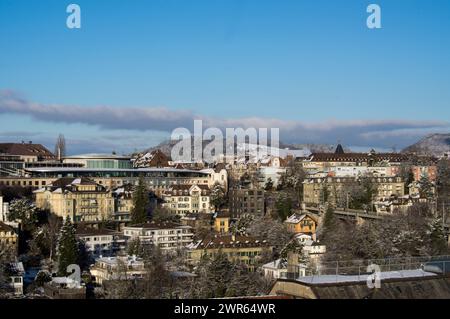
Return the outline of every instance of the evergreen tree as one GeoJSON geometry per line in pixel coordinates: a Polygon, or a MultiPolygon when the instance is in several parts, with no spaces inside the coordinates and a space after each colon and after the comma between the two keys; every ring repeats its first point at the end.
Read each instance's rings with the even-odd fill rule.
{"type": "Polygon", "coordinates": [[[273,182],[271,178],[269,178],[265,184],[265,190],[267,191],[271,191],[273,188],[273,182]]]}
{"type": "Polygon", "coordinates": [[[216,210],[220,210],[227,202],[227,198],[224,190],[220,184],[216,183],[213,187],[211,193],[211,203],[215,208],[216,210]]]}
{"type": "Polygon", "coordinates": [[[292,198],[281,195],[277,200],[275,204],[277,214],[280,220],[283,221],[288,217],[291,215],[293,203],[292,202],[292,198]]]}
{"type": "Polygon", "coordinates": [[[62,227],[60,233],[57,250],[58,254],[58,273],[62,276],[66,276],[66,269],[69,265],[74,264],[78,264],[79,258],[79,246],[75,236],[76,231],[74,226],[71,222],[69,218],[67,218],[62,227]]]}
{"type": "Polygon", "coordinates": [[[323,218],[322,225],[322,236],[325,237],[328,235],[335,226],[335,222],[334,209],[332,206],[328,206],[323,218]]]}
{"type": "Polygon", "coordinates": [[[431,199],[433,196],[434,195],[433,190],[433,185],[426,174],[423,174],[421,177],[420,181],[419,179],[419,191],[420,197],[428,199],[431,199]]]}
{"type": "Polygon", "coordinates": [[[133,194],[133,207],[131,213],[131,220],[132,224],[136,224],[145,223],[148,219],[149,202],[149,198],[143,176],[140,175],[138,185],[133,194]]]}
{"type": "Polygon", "coordinates": [[[442,224],[442,218],[433,218],[429,223],[427,233],[429,236],[430,245],[429,243],[430,255],[437,255],[444,254],[448,252],[448,247],[446,239],[446,236],[444,228],[442,224]]]}

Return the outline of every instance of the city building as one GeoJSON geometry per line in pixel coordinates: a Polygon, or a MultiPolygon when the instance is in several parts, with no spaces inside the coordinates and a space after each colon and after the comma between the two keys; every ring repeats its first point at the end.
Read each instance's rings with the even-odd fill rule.
{"type": "Polygon", "coordinates": [[[224,253],[231,262],[238,262],[244,264],[250,271],[254,271],[258,260],[264,252],[271,253],[273,248],[264,240],[262,241],[252,237],[231,235],[210,235],[202,239],[194,242],[187,246],[187,262],[196,266],[203,256],[208,256],[212,258],[217,254],[224,253]]]}
{"type": "Polygon", "coordinates": [[[9,212],[9,203],[4,202],[3,198],[4,197],[0,195],[0,222],[6,222],[7,220],[7,216],[9,212]]]}
{"type": "Polygon", "coordinates": [[[123,231],[124,235],[128,240],[139,239],[141,242],[153,244],[157,246],[163,251],[173,251],[185,247],[191,243],[194,235],[192,231],[192,227],[184,225],[167,222],[153,222],[153,221],[144,224],[124,227],[123,231]]]}
{"type": "Polygon", "coordinates": [[[148,152],[144,154],[139,154],[136,158],[132,160],[133,162],[133,167],[136,168],[148,168],[150,167],[163,168],[171,166],[171,159],[160,150],[158,149],[150,152],[148,152]]]}
{"type": "Polygon", "coordinates": [[[223,234],[229,233],[230,226],[231,216],[229,212],[219,211],[221,212],[216,212],[213,216],[214,222],[213,227],[215,232],[217,232],[223,234]]]}
{"type": "Polygon", "coordinates": [[[212,210],[210,203],[210,189],[205,185],[170,185],[163,193],[162,198],[164,202],[162,206],[167,209],[172,213],[181,216],[190,213],[210,213],[212,210]]]}
{"type": "Polygon", "coordinates": [[[20,156],[16,155],[10,155],[0,154],[0,177],[15,176],[19,176],[23,175],[23,172],[25,168],[25,162],[20,156]]]}
{"type": "Polygon", "coordinates": [[[68,164],[78,164],[85,168],[94,169],[131,169],[132,167],[131,157],[122,155],[110,154],[83,154],[79,155],[67,156],[63,158],[63,163],[68,164]]]}
{"type": "Polygon", "coordinates": [[[22,262],[12,262],[6,264],[7,273],[9,277],[9,285],[13,294],[17,296],[20,296],[24,294],[24,277],[25,271],[24,266],[22,262]]]}
{"type": "Polygon", "coordinates": [[[399,153],[378,153],[373,150],[368,153],[345,153],[341,144],[339,144],[334,153],[312,153],[307,159],[302,162],[304,169],[308,171],[313,170],[323,170],[331,167],[346,166],[368,166],[372,167],[377,166],[395,166],[410,161],[408,155],[399,153]]]}
{"type": "Polygon", "coordinates": [[[119,221],[131,221],[131,212],[134,206],[133,199],[133,193],[136,186],[129,184],[125,184],[124,186],[118,187],[112,191],[113,196],[115,205],[114,210],[114,220],[119,221]]]}
{"type": "Polygon", "coordinates": [[[325,202],[325,194],[328,193],[327,200],[331,202],[332,205],[343,208],[347,207],[351,190],[359,185],[363,179],[368,179],[368,182],[372,183],[376,189],[376,193],[373,198],[373,202],[389,200],[393,196],[400,197],[404,195],[405,190],[404,183],[401,177],[373,177],[351,178],[328,177],[326,178],[315,178],[307,177],[303,184],[303,202],[307,205],[317,206],[325,202]]]}
{"type": "Polygon", "coordinates": [[[33,144],[32,141],[26,142],[22,141],[22,143],[0,143],[0,155],[8,155],[17,156],[19,160],[21,160],[26,163],[41,161],[51,161],[56,159],[55,155],[50,152],[47,148],[40,144],[33,144]]]}
{"type": "Polygon", "coordinates": [[[283,274],[287,274],[287,261],[280,258],[280,259],[275,260],[265,264],[261,267],[262,272],[264,273],[264,277],[270,279],[275,279],[282,278],[283,274]]]}
{"type": "Polygon", "coordinates": [[[140,279],[144,276],[146,272],[144,260],[135,256],[120,256],[116,257],[104,257],[96,259],[95,264],[90,268],[90,272],[94,279],[95,283],[99,285],[103,285],[105,281],[118,280],[125,280],[140,279]]]}
{"type": "Polygon", "coordinates": [[[229,206],[230,212],[233,217],[238,217],[246,214],[257,215],[263,215],[265,211],[265,191],[262,189],[252,189],[239,188],[235,189],[231,189],[229,192],[229,206]]]}
{"type": "Polygon", "coordinates": [[[51,281],[44,284],[44,293],[48,298],[53,299],[86,299],[86,287],[73,279],[69,277],[53,277],[51,281]]]}
{"type": "Polygon", "coordinates": [[[1,250],[6,252],[6,256],[10,258],[17,256],[18,246],[18,242],[19,236],[15,228],[2,222],[0,222],[0,246],[1,250]]]}
{"type": "Polygon", "coordinates": [[[35,167],[33,168],[25,168],[23,175],[19,176],[0,176],[0,186],[14,186],[40,188],[48,185],[60,178],[89,178],[93,180],[97,183],[112,189],[128,184],[137,185],[140,177],[142,176],[149,190],[153,191],[156,195],[161,196],[163,192],[170,186],[180,184],[195,185],[206,185],[210,188],[218,183],[225,189],[227,189],[227,171],[224,169],[217,171],[213,169],[195,170],[170,168],[147,168],[125,169],[96,169],[81,167],[35,167]]]}
{"type": "Polygon", "coordinates": [[[286,219],[284,223],[286,224],[288,231],[295,234],[299,234],[303,233],[306,234],[315,234],[318,224],[318,219],[311,214],[307,213],[294,213],[286,219]]]}
{"type": "Polygon", "coordinates": [[[90,221],[100,221],[112,218],[114,210],[114,199],[111,192],[105,187],[96,183],[92,180],[87,178],[60,178],[49,185],[35,191],[36,199],[36,207],[43,209],[47,209],[58,216],[63,217],[64,219],[68,217],[75,222],[90,221]]]}
{"type": "Polygon", "coordinates": [[[113,230],[105,229],[99,229],[86,227],[83,225],[78,225],[76,231],[76,237],[84,242],[86,247],[87,251],[93,255],[93,257],[105,256],[109,256],[113,255],[122,249],[126,246],[124,237],[122,233],[113,230]]]}

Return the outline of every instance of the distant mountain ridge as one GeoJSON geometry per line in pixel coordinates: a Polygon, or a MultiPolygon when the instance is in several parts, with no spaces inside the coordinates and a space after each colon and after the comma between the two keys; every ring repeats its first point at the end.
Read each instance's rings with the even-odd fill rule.
{"type": "Polygon", "coordinates": [[[444,134],[432,134],[425,137],[413,145],[409,146],[402,150],[403,153],[414,153],[420,155],[430,155],[438,157],[443,156],[445,153],[450,152],[450,133],[446,133],[444,134]]]}
{"type": "MultiPolygon", "coordinates": [[[[280,142],[279,149],[285,149],[287,148],[291,150],[308,150],[313,153],[334,153],[337,145],[325,144],[291,144],[280,142]]],[[[155,150],[159,150],[166,155],[170,157],[172,147],[180,141],[171,141],[167,140],[155,146],[142,151],[141,154],[150,153],[155,150]]],[[[203,148],[207,145],[212,141],[203,141],[203,148]]],[[[344,147],[345,152],[351,152],[351,149],[344,147]]]]}

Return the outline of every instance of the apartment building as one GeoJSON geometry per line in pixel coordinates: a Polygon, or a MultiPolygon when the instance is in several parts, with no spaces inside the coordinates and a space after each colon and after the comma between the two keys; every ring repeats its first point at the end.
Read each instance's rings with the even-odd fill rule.
{"type": "Polygon", "coordinates": [[[135,256],[119,256],[117,257],[104,257],[96,259],[95,264],[90,268],[90,272],[94,279],[96,284],[101,285],[106,281],[115,280],[127,280],[138,279],[142,278],[146,273],[144,260],[135,256]]]}
{"type": "Polygon", "coordinates": [[[124,227],[123,232],[124,236],[129,240],[137,239],[138,238],[141,242],[154,244],[164,251],[173,251],[186,246],[192,242],[194,234],[193,234],[191,226],[183,225],[167,222],[162,222],[160,223],[152,221],[144,224],[124,227]]]}
{"type": "Polygon", "coordinates": [[[265,191],[262,189],[250,189],[239,188],[235,189],[231,189],[229,192],[229,206],[230,212],[233,217],[238,217],[246,214],[257,215],[263,215],[265,211],[265,191]]]}
{"type": "Polygon", "coordinates": [[[47,148],[40,144],[33,144],[32,141],[26,142],[22,141],[22,143],[0,143],[0,154],[4,155],[8,155],[17,156],[17,159],[22,161],[26,163],[30,163],[40,161],[49,161],[57,159],[47,148]]]}
{"type": "Polygon", "coordinates": [[[172,213],[180,216],[184,216],[189,213],[209,213],[213,211],[210,202],[210,190],[208,186],[204,185],[173,185],[164,191],[162,197],[164,201],[163,207],[167,209],[172,213]]]}
{"type": "Polygon", "coordinates": [[[263,253],[266,252],[271,253],[273,248],[264,240],[262,241],[252,237],[229,235],[210,235],[203,239],[195,242],[187,246],[187,260],[189,264],[196,265],[200,261],[202,257],[206,255],[212,258],[217,254],[224,253],[231,262],[238,262],[243,264],[251,271],[255,271],[255,266],[263,253]]]}
{"type": "Polygon", "coordinates": [[[82,225],[79,225],[76,230],[76,237],[84,242],[86,249],[90,253],[95,257],[102,256],[110,256],[120,250],[125,248],[125,240],[122,233],[112,230],[107,229],[103,229],[89,228],[82,225]]]}
{"type": "Polygon", "coordinates": [[[9,203],[4,202],[3,197],[4,196],[0,196],[0,222],[6,222],[7,220],[7,216],[9,212],[9,203]]]}
{"type": "Polygon", "coordinates": [[[105,187],[96,183],[92,180],[87,178],[61,178],[43,188],[39,189],[34,192],[36,196],[36,204],[38,208],[47,209],[58,216],[63,217],[64,219],[68,217],[75,222],[90,221],[100,221],[112,218],[114,210],[114,199],[111,192],[105,187]]]}
{"type": "Polygon", "coordinates": [[[324,203],[324,193],[328,192],[328,201],[333,205],[340,207],[347,207],[349,192],[361,182],[363,178],[369,179],[370,182],[375,186],[377,190],[375,195],[372,201],[385,201],[389,199],[393,196],[399,197],[403,196],[405,191],[404,186],[404,182],[401,177],[373,177],[351,178],[328,177],[326,178],[310,178],[305,179],[303,186],[303,202],[307,205],[311,205],[316,206],[324,203]]]}
{"type": "Polygon", "coordinates": [[[6,255],[11,258],[17,255],[18,247],[18,241],[19,237],[17,232],[15,228],[2,222],[0,222],[0,250],[6,252],[6,255]]]}

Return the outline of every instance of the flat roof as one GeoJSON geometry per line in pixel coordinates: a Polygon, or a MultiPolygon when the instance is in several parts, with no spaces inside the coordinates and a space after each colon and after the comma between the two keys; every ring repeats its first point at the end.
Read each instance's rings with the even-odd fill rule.
{"type": "Polygon", "coordinates": [[[76,155],[66,156],[62,159],[122,159],[131,160],[131,156],[122,155],[110,154],[91,153],[89,154],[82,154],[76,155]]]}
{"type": "Polygon", "coordinates": [[[70,173],[83,172],[88,173],[103,172],[107,173],[109,172],[144,173],[155,173],[159,172],[172,173],[198,173],[207,175],[211,173],[209,172],[198,170],[181,169],[169,168],[141,168],[131,169],[109,168],[94,168],[64,167],[41,167],[37,168],[26,168],[25,170],[29,172],[42,173],[70,173]]]}

